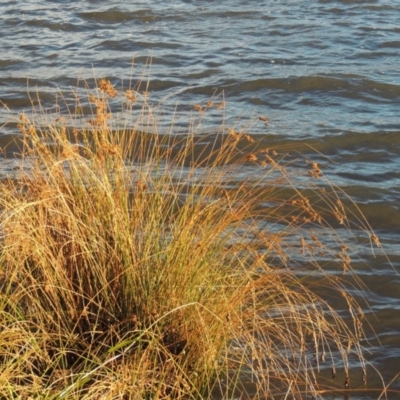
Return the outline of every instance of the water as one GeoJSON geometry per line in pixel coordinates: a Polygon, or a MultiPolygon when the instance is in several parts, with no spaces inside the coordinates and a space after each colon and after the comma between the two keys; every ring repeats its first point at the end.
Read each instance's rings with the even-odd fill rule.
{"type": "MultiPolygon", "coordinates": [[[[355,199],[375,230],[392,262],[392,267],[379,252],[375,258],[365,255],[372,269],[361,272],[371,291],[365,293],[375,317],[370,318],[379,339],[372,338],[367,357],[389,382],[400,369],[400,284],[400,278],[395,271],[400,271],[400,124],[398,110],[400,102],[400,26],[400,2],[391,0],[320,0],[254,1],[166,0],[162,2],[151,0],[130,2],[93,0],[81,2],[29,0],[24,2],[3,0],[0,5],[0,98],[12,111],[3,110],[0,116],[1,135],[16,133],[14,117],[19,111],[31,109],[26,90],[38,94],[46,111],[54,111],[60,91],[69,93],[80,78],[93,82],[93,77],[107,77],[117,86],[128,85],[130,79],[136,80],[151,57],[150,90],[153,105],[164,104],[160,115],[168,116],[174,111],[177,124],[183,126],[194,104],[205,104],[214,94],[220,102],[223,94],[228,105],[223,112],[228,126],[248,127],[252,133],[268,138],[272,148],[292,144],[298,150],[311,153],[308,143],[329,158],[314,155],[324,167],[324,172],[355,199]],[[268,125],[258,120],[260,115],[270,118],[268,125]]],[[[220,122],[221,112],[209,112],[204,129],[220,122]]],[[[352,399],[373,399],[379,397],[376,392],[350,395],[352,399]]],[[[400,389],[398,378],[391,387],[400,389]]],[[[387,394],[391,398],[398,398],[399,394],[387,394]]]]}

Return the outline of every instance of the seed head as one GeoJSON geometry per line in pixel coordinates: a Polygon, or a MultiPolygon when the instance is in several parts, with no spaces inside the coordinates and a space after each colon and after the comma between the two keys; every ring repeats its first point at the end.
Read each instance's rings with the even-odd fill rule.
{"type": "Polygon", "coordinates": [[[103,78],[101,79],[100,80],[98,86],[101,91],[105,93],[110,97],[112,98],[116,97],[117,93],[117,91],[113,86],[110,81],[103,78]]]}

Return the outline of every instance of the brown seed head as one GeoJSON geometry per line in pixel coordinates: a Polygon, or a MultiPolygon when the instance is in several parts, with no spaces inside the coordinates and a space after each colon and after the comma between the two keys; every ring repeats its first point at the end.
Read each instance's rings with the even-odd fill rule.
{"type": "Polygon", "coordinates": [[[20,119],[21,123],[26,124],[30,122],[27,116],[25,115],[27,114],[21,113],[20,115],[20,119]]]}
{"type": "Polygon", "coordinates": [[[203,113],[203,107],[200,105],[199,104],[195,104],[193,107],[194,109],[200,113],[203,113]]]}
{"type": "Polygon", "coordinates": [[[252,154],[247,155],[246,158],[249,161],[254,162],[258,160],[256,159],[258,159],[256,155],[252,153],[252,154]]]}
{"type": "Polygon", "coordinates": [[[112,98],[116,97],[117,93],[117,91],[113,86],[110,81],[103,78],[101,79],[100,80],[98,86],[101,91],[105,93],[110,97],[112,98]]]}
{"type": "Polygon", "coordinates": [[[125,93],[125,95],[127,99],[128,100],[133,103],[136,103],[137,101],[137,97],[136,93],[135,93],[131,90],[127,90],[125,93]]]}
{"type": "Polygon", "coordinates": [[[377,247],[381,247],[381,245],[378,237],[374,234],[372,234],[371,237],[372,242],[376,244],[377,247]]]}

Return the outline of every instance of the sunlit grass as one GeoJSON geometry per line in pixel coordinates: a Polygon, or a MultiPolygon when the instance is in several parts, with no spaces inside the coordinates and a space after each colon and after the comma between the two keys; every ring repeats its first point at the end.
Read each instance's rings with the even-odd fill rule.
{"type": "MultiPolygon", "coordinates": [[[[285,165],[278,153],[233,127],[208,136],[194,128],[178,135],[154,134],[157,123],[142,93],[132,89],[120,94],[107,80],[99,80],[97,90],[89,94],[90,116],[83,111],[88,105],[77,103],[88,124],[77,126],[72,114],[43,125],[23,113],[20,118],[20,170],[0,183],[2,246],[1,250],[0,345],[0,396],[7,398],[103,398],[107,399],[230,398],[235,393],[246,393],[253,398],[280,398],[294,394],[316,394],[334,383],[318,385],[317,373],[322,369],[341,370],[342,376],[349,376],[349,355],[355,354],[361,369],[365,368],[361,352],[362,312],[340,279],[352,275],[348,246],[338,232],[352,227],[339,195],[328,184],[323,191],[313,182],[324,177],[317,163],[311,163],[301,173],[285,165]],[[121,99],[125,113],[142,100],[142,108],[134,127],[115,128],[108,100],[121,99]],[[328,300],[333,296],[341,297],[349,312],[345,320],[332,309],[328,300]],[[246,178],[235,178],[246,170],[246,178]]],[[[206,113],[208,107],[223,108],[223,101],[194,106],[194,112],[206,113]]],[[[363,223],[361,216],[352,215],[355,223],[363,223]]]]}

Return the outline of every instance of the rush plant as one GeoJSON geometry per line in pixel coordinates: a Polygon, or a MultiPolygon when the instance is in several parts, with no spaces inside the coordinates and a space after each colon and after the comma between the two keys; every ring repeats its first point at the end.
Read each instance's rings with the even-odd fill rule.
{"type": "MultiPolygon", "coordinates": [[[[72,113],[47,124],[39,124],[34,116],[20,115],[19,167],[12,176],[0,182],[1,225],[0,360],[0,396],[4,398],[105,399],[170,399],[229,398],[241,392],[258,399],[320,393],[333,383],[317,386],[320,371],[328,369],[348,377],[351,354],[356,354],[359,368],[365,369],[361,354],[362,312],[341,282],[342,270],[352,277],[347,247],[340,239],[340,230],[351,226],[340,196],[328,185],[322,190],[312,182],[323,178],[318,164],[312,164],[308,178],[295,181],[300,172],[284,165],[279,156],[263,142],[234,129],[221,128],[219,134],[207,135],[193,128],[184,134],[159,134],[153,113],[139,91],[119,92],[104,78],[80,110],[92,109],[90,117],[78,125],[72,113]],[[121,98],[126,113],[140,100],[144,104],[134,126],[118,126],[108,104],[121,98]],[[341,316],[329,305],[332,294],[342,298],[349,312],[349,318],[341,316]]],[[[206,114],[207,107],[197,106],[196,111],[206,114]]]]}

